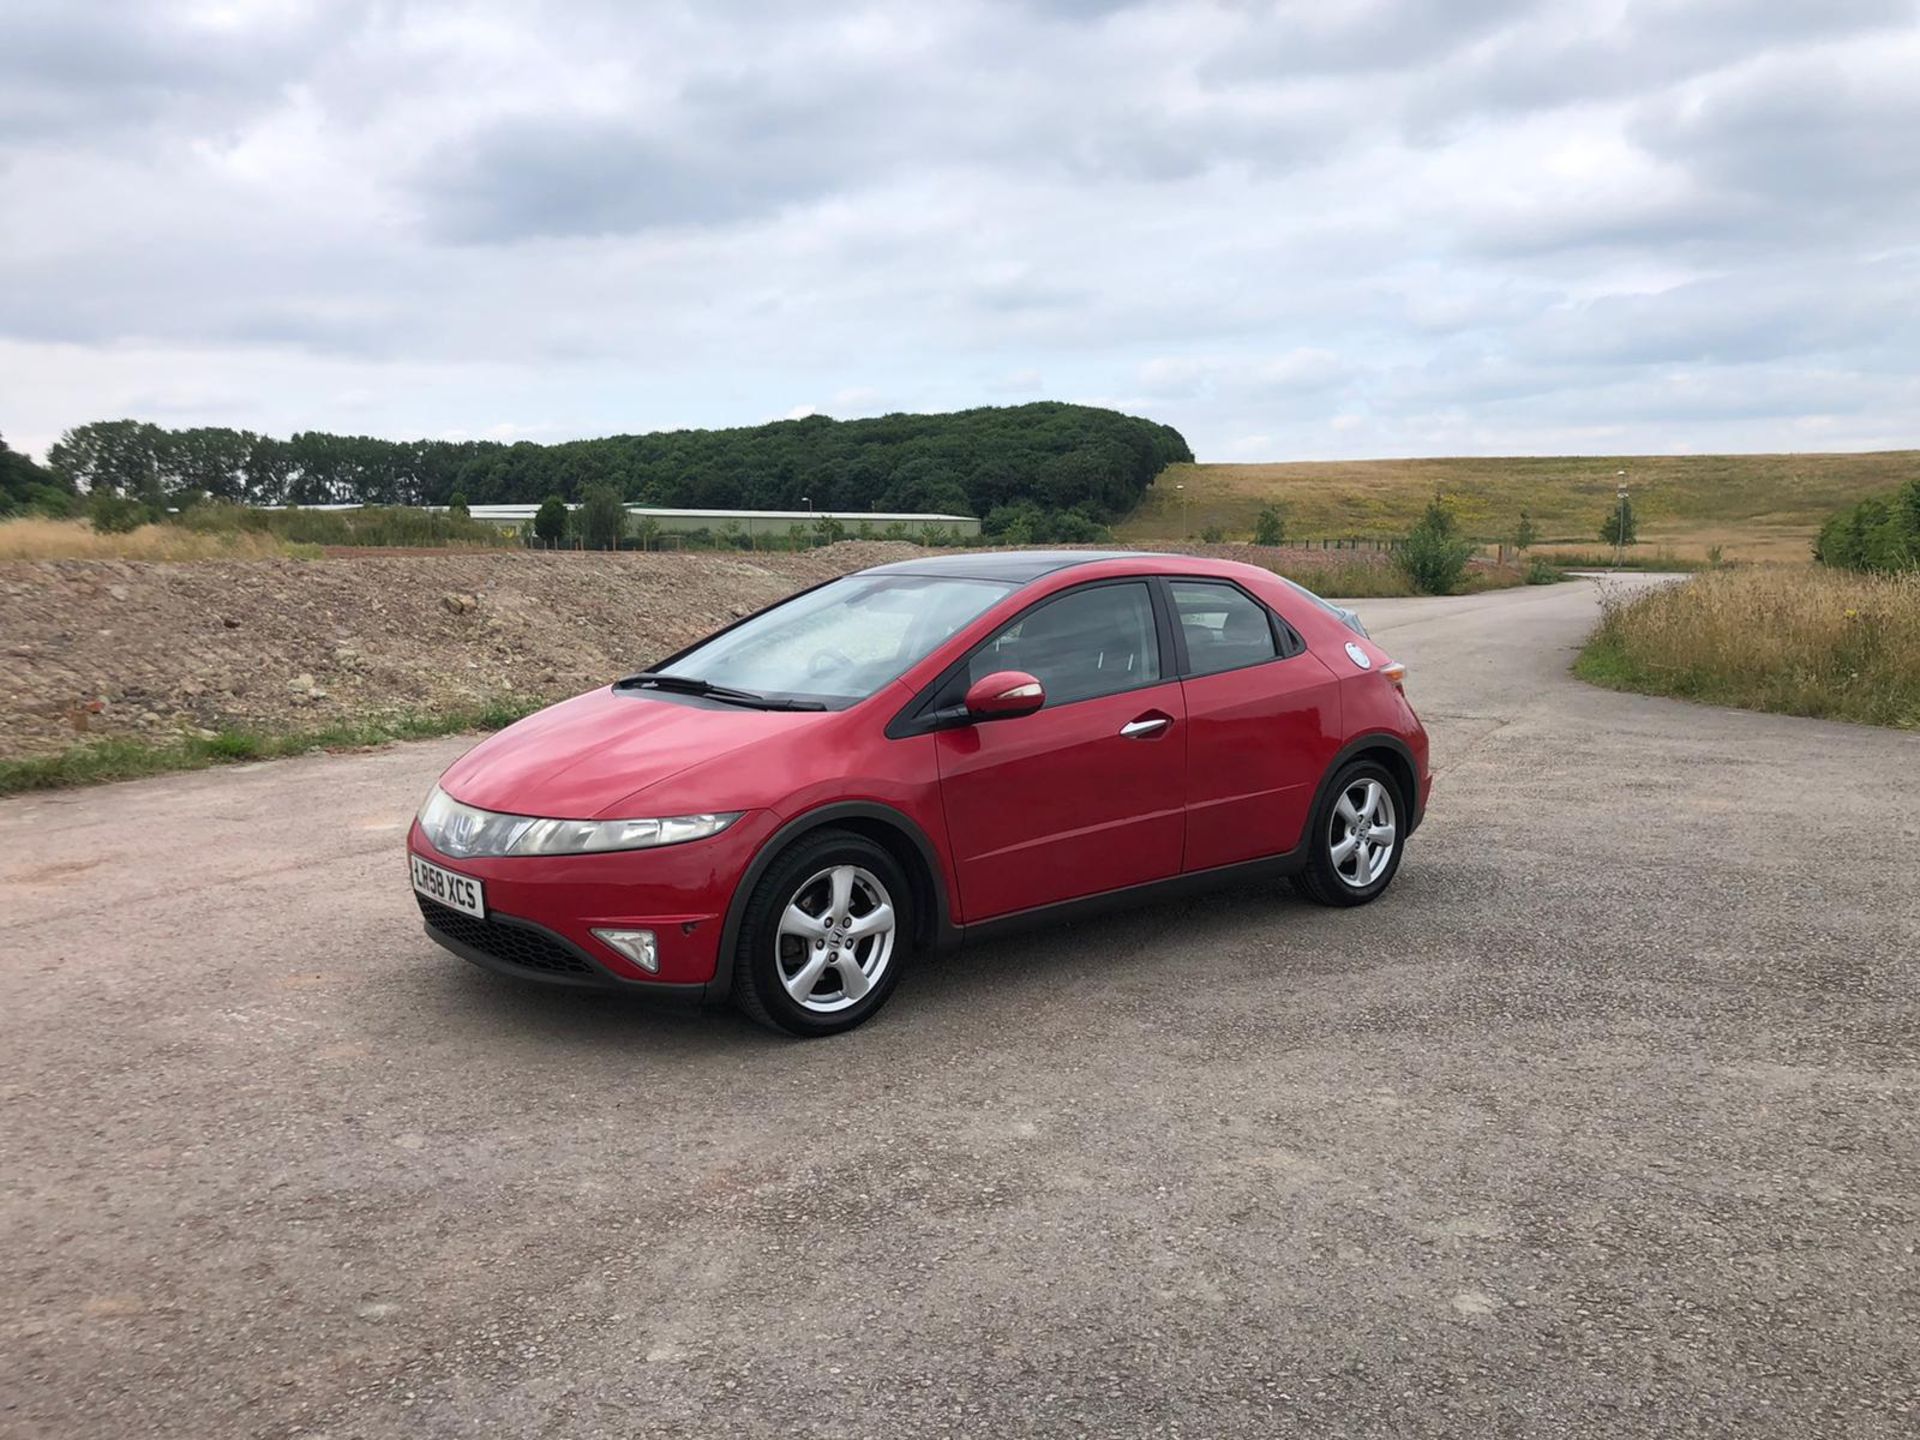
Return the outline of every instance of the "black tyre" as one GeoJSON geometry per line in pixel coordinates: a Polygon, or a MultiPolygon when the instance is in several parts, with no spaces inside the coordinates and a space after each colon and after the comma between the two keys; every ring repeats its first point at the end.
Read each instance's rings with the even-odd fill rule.
{"type": "Polygon", "coordinates": [[[1347,907],[1371,902],[1388,888],[1399,866],[1404,847],[1408,807],[1397,780],[1380,764],[1363,760],[1344,766],[1311,820],[1308,837],[1309,853],[1306,868],[1296,876],[1296,886],[1306,897],[1325,905],[1347,907]]]}
{"type": "Polygon", "coordinates": [[[828,828],[806,835],[780,854],[757,883],[746,906],[735,958],[734,998],[743,1011],[761,1024],[788,1034],[809,1037],[841,1033],[864,1023],[887,1001],[912,944],[911,885],[891,853],[855,832],[828,828]]]}

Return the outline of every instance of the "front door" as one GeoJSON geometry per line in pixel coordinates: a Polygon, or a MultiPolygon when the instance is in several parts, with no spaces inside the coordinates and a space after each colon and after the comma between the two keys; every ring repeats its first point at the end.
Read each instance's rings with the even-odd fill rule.
{"type": "Polygon", "coordinates": [[[1048,696],[1042,710],[1027,716],[939,731],[937,749],[948,832],[958,878],[960,917],[965,924],[1179,874],[1185,824],[1186,711],[1182,691],[1161,651],[1149,584],[1131,580],[1090,584],[1041,601],[975,652],[969,663],[972,679],[999,670],[1023,670],[1039,678],[1048,696]]]}

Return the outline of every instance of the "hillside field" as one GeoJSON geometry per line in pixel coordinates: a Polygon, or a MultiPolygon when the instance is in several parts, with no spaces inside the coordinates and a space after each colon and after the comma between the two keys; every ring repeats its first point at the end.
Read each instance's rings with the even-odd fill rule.
{"type": "Polygon", "coordinates": [[[1728,560],[1806,561],[1818,526],[1836,509],[1920,474],[1920,450],[1855,454],[1780,454],[1685,456],[1456,458],[1256,464],[1176,464],[1159,475],[1142,502],[1114,528],[1123,541],[1181,536],[1183,485],[1187,528],[1196,538],[1208,524],[1220,524],[1228,540],[1250,536],[1260,507],[1274,501],[1284,506],[1289,538],[1382,538],[1403,534],[1437,490],[1453,503],[1467,533],[1490,542],[1510,537],[1523,509],[1530,511],[1543,550],[1599,551],[1599,524],[1615,500],[1617,473],[1623,469],[1640,525],[1640,552],[1667,550],[1679,559],[1700,560],[1717,544],[1728,560]]]}

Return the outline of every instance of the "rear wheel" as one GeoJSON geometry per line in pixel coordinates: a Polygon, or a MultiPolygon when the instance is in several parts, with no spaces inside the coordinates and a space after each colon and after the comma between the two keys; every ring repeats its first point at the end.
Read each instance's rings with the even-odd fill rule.
{"type": "Polygon", "coordinates": [[[776,859],[756,886],[746,908],[735,961],[735,997],[742,1011],[769,1028],[800,1036],[821,1036],[849,1030],[871,1018],[892,991],[912,933],[909,882],[890,853],[869,839],[849,831],[825,829],[804,837],[776,859]]]}
{"type": "Polygon", "coordinates": [[[1399,866],[1405,836],[1404,801],[1396,781],[1384,767],[1368,760],[1343,767],[1309,827],[1310,851],[1306,868],[1296,877],[1299,889],[1311,899],[1328,906],[1354,906],[1370,902],[1386,890],[1399,866]]]}

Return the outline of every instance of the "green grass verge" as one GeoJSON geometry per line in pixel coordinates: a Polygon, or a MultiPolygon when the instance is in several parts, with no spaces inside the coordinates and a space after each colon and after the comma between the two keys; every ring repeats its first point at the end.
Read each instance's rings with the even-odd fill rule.
{"type": "Polygon", "coordinates": [[[114,737],[83,743],[51,756],[0,762],[0,795],[121,780],[295,755],[321,750],[365,748],[400,740],[432,738],[458,732],[496,730],[530,714],[547,702],[517,698],[469,708],[430,713],[408,712],[349,721],[309,730],[274,733],[225,729],[210,736],[190,735],[164,738],[114,737]]]}
{"type": "Polygon", "coordinates": [[[1578,678],[1608,688],[1776,713],[1920,730],[1920,575],[1860,576],[1817,568],[1797,570],[1722,570],[1605,604],[1600,623],[1573,667],[1578,678]]]}

